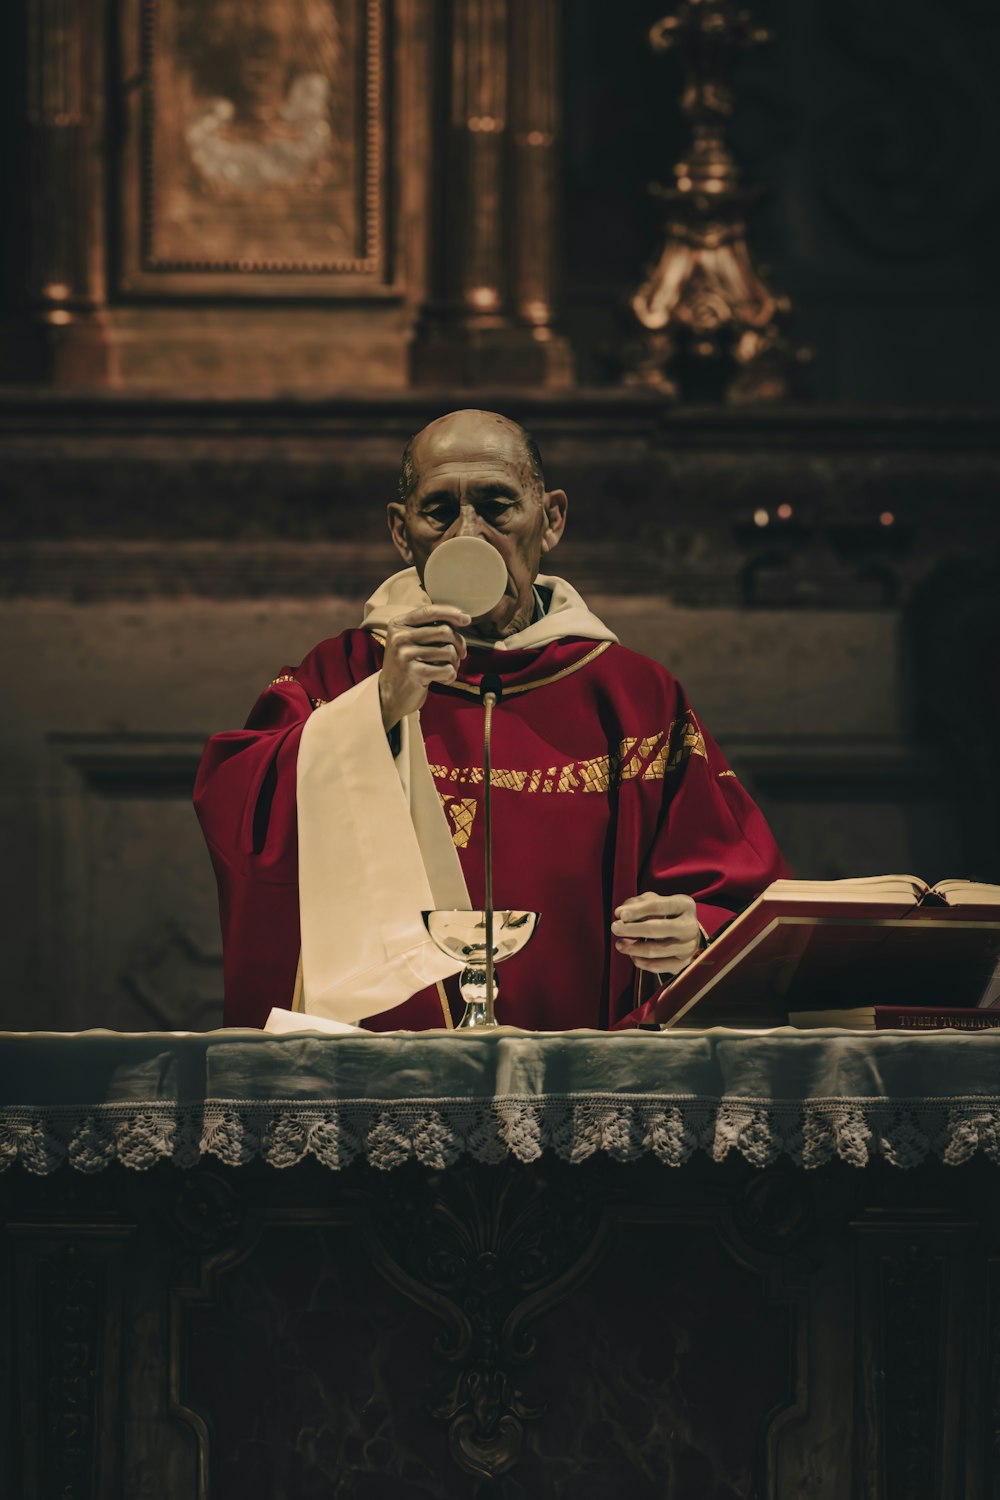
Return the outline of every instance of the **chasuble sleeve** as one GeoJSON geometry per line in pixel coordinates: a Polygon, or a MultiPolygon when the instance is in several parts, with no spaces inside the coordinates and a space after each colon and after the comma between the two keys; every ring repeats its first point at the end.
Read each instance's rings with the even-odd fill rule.
{"type": "Polygon", "coordinates": [[[663,815],[639,888],[690,895],[696,901],[698,920],[709,939],[767,885],[789,873],[765,819],[678,688],[679,699],[665,771],[663,815]]]}
{"type": "Polygon", "coordinates": [[[262,1026],[272,1006],[291,1006],[299,952],[296,796],[296,766],[301,733],[313,709],[310,697],[290,673],[283,673],[258,699],[243,730],[220,733],[208,740],[195,782],[194,802],[216,875],[222,934],[226,1025],[262,1026]]]}

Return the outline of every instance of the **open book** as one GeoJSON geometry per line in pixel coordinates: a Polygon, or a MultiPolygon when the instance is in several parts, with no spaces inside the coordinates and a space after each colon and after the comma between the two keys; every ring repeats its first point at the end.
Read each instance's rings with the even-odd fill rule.
{"type": "Polygon", "coordinates": [[[908,874],[826,882],[782,880],[773,883],[720,933],[693,962],[652,999],[649,1018],[667,1026],[783,1025],[790,1011],[846,1009],[863,1005],[973,1007],[1000,999],[992,982],[1000,961],[1000,886],[946,879],[932,887],[908,874]]]}
{"type": "Polygon", "coordinates": [[[829,902],[901,906],[905,912],[914,907],[946,906],[963,908],[978,907],[991,911],[1000,907],[1000,886],[979,882],[955,879],[942,880],[932,887],[913,875],[885,875],[828,881],[818,881],[783,879],[773,882],[758,899],[782,899],[794,903],[829,902]]]}

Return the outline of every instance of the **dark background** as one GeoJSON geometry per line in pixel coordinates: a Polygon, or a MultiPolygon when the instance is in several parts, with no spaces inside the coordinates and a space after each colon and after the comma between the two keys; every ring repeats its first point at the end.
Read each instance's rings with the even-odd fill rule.
{"type": "Polygon", "coordinates": [[[536,431],[550,479],[571,493],[572,527],[557,563],[624,638],[672,668],[768,814],[799,875],[834,876],[892,871],[1000,880],[997,439],[1000,285],[996,273],[1000,195],[1000,15],[986,0],[756,0],[752,11],[774,36],[740,64],[731,137],[749,180],[765,189],[748,225],[752,253],[793,304],[792,339],[814,353],[795,402],[754,408],[674,403],[620,382],[627,300],[660,247],[662,213],[646,186],[666,179],[685,142],[678,59],[651,55],[645,37],[663,4],[574,0],[560,8],[557,189],[552,201],[558,334],[565,335],[573,377],[522,380],[456,359],[429,383],[415,361],[440,260],[451,159],[438,130],[454,5],[405,0],[384,7],[382,201],[391,255],[371,284],[280,275],[128,278],[144,206],[159,189],[136,142],[140,0],[22,0],[1,13],[4,276],[0,358],[0,602],[5,710],[0,735],[8,969],[0,1017],[6,1025],[207,1026],[219,1018],[221,981],[212,878],[187,799],[207,734],[241,723],[262,685],[321,638],[354,622],[368,590],[395,566],[382,521],[404,440],[434,414],[463,404],[503,408],[536,431]],[[51,285],[69,277],[70,324],[53,326],[51,285]],[[67,158],[58,91],[78,124],[67,158]]]}
{"type": "MultiPolygon", "coordinates": [[[[980,0],[879,0],[756,0],[750,12],[773,36],[741,61],[731,137],[749,180],[767,189],[751,218],[751,245],[797,308],[796,332],[817,351],[808,391],[816,402],[915,407],[982,408],[996,403],[1000,312],[996,267],[1000,241],[1000,104],[994,82],[1000,49],[1000,13],[980,0]]],[[[677,57],[657,57],[643,44],[648,27],[669,8],[658,3],[626,3],[609,10],[597,0],[580,0],[569,7],[566,40],[567,281],[572,324],[586,350],[585,379],[596,375],[595,347],[607,326],[607,306],[634,285],[637,265],[657,251],[661,210],[645,191],[648,182],[664,180],[686,141],[686,128],[676,108],[681,72],[677,57]]]]}

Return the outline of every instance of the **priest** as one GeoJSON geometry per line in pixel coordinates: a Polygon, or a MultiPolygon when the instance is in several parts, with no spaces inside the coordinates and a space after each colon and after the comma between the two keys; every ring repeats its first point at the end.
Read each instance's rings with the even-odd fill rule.
{"type": "Polygon", "coordinates": [[[540,912],[536,935],[501,971],[498,1021],[527,1029],[609,1028],[634,1022],[638,1006],[785,867],[765,822],[669,671],[623,646],[567,581],[540,568],[565,531],[567,496],[546,486],[537,447],[528,432],[500,414],[471,410],[440,417],[412,439],[403,456],[397,499],[387,506],[390,534],[404,565],[369,598],[360,627],[320,643],[295,667],[282,667],[259,698],[244,729],[215,735],[205,749],[194,798],[220,886],[227,1024],[262,1026],[272,1007],[289,1007],[378,1030],[450,1027],[461,1013],[454,962],[434,945],[423,926],[423,910],[480,907],[483,901],[482,677],[499,674],[504,692],[493,717],[492,770],[495,905],[540,912]],[[443,540],[479,536],[499,552],[508,578],[500,603],[478,619],[431,601],[422,588],[426,562],[443,540]]]}

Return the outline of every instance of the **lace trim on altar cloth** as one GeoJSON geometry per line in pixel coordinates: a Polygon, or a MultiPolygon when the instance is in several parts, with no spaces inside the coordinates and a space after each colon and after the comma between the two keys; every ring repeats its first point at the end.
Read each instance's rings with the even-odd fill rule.
{"type": "Polygon", "coordinates": [[[291,1167],[309,1155],[335,1171],[360,1158],[385,1171],[413,1158],[433,1170],[446,1167],[463,1155],[492,1164],[511,1156],[527,1163],[548,1150],[573,1164],[602,1151],[622,1162],[652,1154],[667,1166],[679,1166],[699,1150],[718,1163],[734,1153],[761,1168],[783,1155],[806,1169],[837,1159],[861,1168],[877,1156],[902,1169],[933,1157],[956,1166],[980,1151],[1000,1166],[1000,1097],[958,1097],[929,1100],[844,1098],[780,1101],[740,1097],[719,1100],[603,1095],[579,1097],[496,1097],[488,1099],[293,1101],[210,1100],[189,1106],[168,1102],[108,1104],[85,1108],[9,1106],[0,1109],[0,1171],[18,1162],[31,1173],[48,1174],[64,1163],[83,1173],[95,1173],[115,1161],[132,1170],[145,1170],[164,1160],[186,1169],[208,1156],[234,1167],[258,1159],[275,1168],[291,1167]]]}

